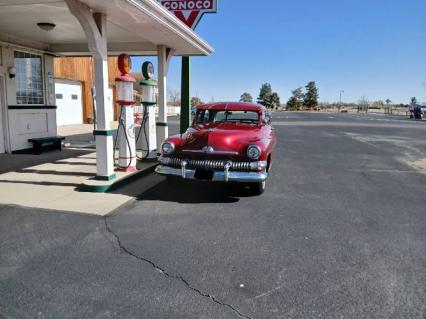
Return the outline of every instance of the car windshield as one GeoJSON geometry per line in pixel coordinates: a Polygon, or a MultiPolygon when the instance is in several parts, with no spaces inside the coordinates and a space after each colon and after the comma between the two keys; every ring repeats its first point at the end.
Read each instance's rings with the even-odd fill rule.
{"type": "Polygon", "coordinates": [[[199,110],[196,115],[196,121],[195,119],[196,124],[220,123],[221,122],[230,122],[246,124],[259,125],[259,114],[254,111],[238,111],[216,110],[199,110]]]}

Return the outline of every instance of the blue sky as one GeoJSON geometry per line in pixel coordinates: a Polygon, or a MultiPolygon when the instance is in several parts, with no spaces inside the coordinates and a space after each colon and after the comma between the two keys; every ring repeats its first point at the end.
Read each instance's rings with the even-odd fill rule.
{"type": "MultiPolygon", "coordinates": [[[[192,95],[201,97],[203,101],[238,100],[241,94],[246,91],[257,97],[261,84],[268,81],[280,95],[282,102],[286,102],[294,88],[305,85],[310,80],[316,81],[320,92],[320,101],[338,101],[340,90],[344,90],[343,101],[357,101],[363,94],[372,100],[389,98],[396,103],[408,103],[411,96],[416,96],[419,101],[426,101],[426,0],[420,0],[339,0],[308,0],[304,1],[274,0],[255,1],[247,0],[219,0],[219,14],[205,14],[197,28],[196,32],[215,48],[213,56],[192,58],[192,95]]],[[[180,58],[174,58],[171,65],[168,84],[171,89],[180,90],[180,58]]],[[[134,69],[139,70],[141,63],[147,58],[137,58],[133,61],[134,69]]]]}

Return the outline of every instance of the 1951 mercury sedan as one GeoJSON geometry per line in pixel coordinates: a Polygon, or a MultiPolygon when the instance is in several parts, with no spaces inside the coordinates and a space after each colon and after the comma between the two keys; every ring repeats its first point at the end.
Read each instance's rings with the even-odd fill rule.
{"type": "Polygon", "coordinates": [[[271,124],[271,117],[264,106],[246,103],[217,103],[197,106],[193,125],[183,134],[173,136],[167,139],[162,145],[159,160],[160,165],[155,169],[158,174],[167,176],[169,180],[173,181],[177,179],[219,182],[237,182],[249,186],[256,195],[264,192],[268,175],[270,171],[276,142],[275,132],[271,124]]]}

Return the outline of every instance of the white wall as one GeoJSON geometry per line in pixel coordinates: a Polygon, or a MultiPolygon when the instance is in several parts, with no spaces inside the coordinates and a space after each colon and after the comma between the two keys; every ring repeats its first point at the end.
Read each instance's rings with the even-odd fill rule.
{"type": "Polygon", "coordinates": [[[57,135],[56,110],[51,108],[46,108],[46,106],[55,106],[54,80],[53,75],[53,57],[30,49],[26,50],[21,48],[17,49],[11,45],[3,45],[2,55],[3,59],[0,72],[5,75],[6,89],[6,103],[7,105],[5,115],[8,126],[8,135],[10,151],[14,151],[24,149],[31,148],[32,144],[28,142],[28,139],[36,137],[44,137],[57,135]],[[16,104],[16,84],[15,79],[10,79],[7,73],[9,67],[14,65],[14,49],[21,51],[27,51],[34,54],[40,54],[43,58],[44,94],[45,104],[40,106],[30,106],[34,108],[23,109],[25,106],[19,105],[19,109],[12,109],[16,104]]]}
{"type": "Polygon", "coordinates": [[[33,138],[52,136],[55,136],[57,131],[56,122],[56,110],[52,109],[22,109],[18,110],[9,110],[10,141],[12,147],[12,151],[31,148],[33,144],[28,143],[28,139],[33,138]]]}

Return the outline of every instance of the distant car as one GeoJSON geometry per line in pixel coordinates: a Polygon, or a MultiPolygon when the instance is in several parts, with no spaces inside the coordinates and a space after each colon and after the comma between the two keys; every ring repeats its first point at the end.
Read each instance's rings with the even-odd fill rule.
{"type": "Polygon", "coordinates": [[[421,106],[419,105],[412,105],[414,106],[410,106],[410,119],[422,119],[422,115],[424,114],[421,106]]]}
{"type": "Polygon", "coordinates": [[[423,117],[425,117],[426,115],[426,106],[423,105],[419,108],[421,108],[421,112],[423,117]]]}
{"type": "Polygon", "coordinates": [[[183,134],[170,137],[161,145],[161,154],[156,172],[167,177],[172,182],[177,179],[188,180],[197,180],[209,182],[235,182],[250,186],[255,194],[260,194],[264,192],[267,178],[271,168],[276,142],[276,136],[271,121],[271,117],[264,106],[246,103],[213,103],[215,104],[198,105],[192,127],[183,134]]]}

